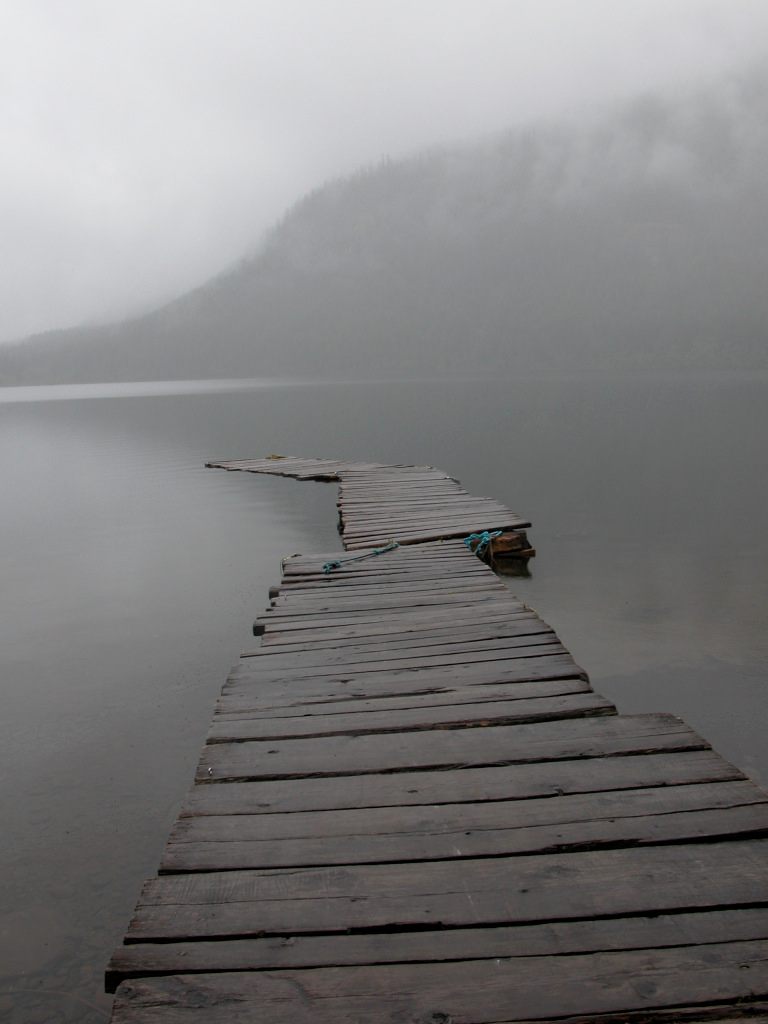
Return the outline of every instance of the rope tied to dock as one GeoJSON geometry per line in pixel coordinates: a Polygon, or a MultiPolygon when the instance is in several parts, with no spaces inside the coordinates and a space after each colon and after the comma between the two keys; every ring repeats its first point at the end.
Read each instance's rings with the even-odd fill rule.
{"type": "Polygon", "coordinates": [[[486,552],[493,539],[502,535],[502,530],[498,530],[491,532],[486,530],[481,533],[474,533],[465,538],[463,542],[467,548],[479,557],[482,557],[486,552]]]}
{"type": "Polygon", "coordinates": [[[342,567],[344,564],[358,561],[373,557],[386,553],[399,547],[399,543],[392,539],[388,544],[361,555],[347,557],[326,562],[323,566],[322,570],[324,574],[329,574],[334,570],[342,567]]]}

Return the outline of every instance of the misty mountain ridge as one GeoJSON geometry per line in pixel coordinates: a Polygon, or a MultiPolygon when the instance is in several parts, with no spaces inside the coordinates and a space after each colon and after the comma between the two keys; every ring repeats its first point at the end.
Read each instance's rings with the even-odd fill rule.
{"type": "Polygon", "coordinates": [[[768,260],[765,240],[768,209],[768,74],[754,70],[738,79],[674,100],[648,96],[576,125],[535,126],[471,144],[430,151],[410,159],[384,162],[316,189],[286,213],[255,255],[201,287],[151,313],[120,324],[51,332],[0,348],[0,379],[5,384],[283,375],[337,377],[486,374],[588,370],[768,369],[768,260]]]}

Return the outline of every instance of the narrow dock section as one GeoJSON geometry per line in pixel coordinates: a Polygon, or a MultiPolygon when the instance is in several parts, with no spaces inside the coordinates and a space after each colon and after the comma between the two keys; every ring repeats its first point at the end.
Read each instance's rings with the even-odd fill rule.
{"type": "MultiPolygon", "coordinates": [[[[592,687],[554,632],[457,539],[413,543],[359,559],[394,532],[367,520],[369,548],[345,536],[347,550],[287,558],[268,611],[255,623],[260,639],[240,658],[222,691],[194,782],[167,844],[158,876],[146,882],[123,945],[114,954],[107,973],[115,1024],[339,1024],[481,1024],[541,1021],[768,1021],[768,796],[670,714],[623,716],[592,687]]],[[[329,463],[313,467],[355,491],[383,472],[389,489],[399,486],[394,469],[329,463]]],[[[427,529],[452,529],[450,515],[437,512],[427,529]]]]}
{"type": "Polygon", "coordinates": [[[454,479],[441,470],[429,466],[370,464],[276,456],[263,459],[208,463],[210,467],[288,477],[300,480],[339,481],[339,522],[344,548],[354,550],[384,544],[395,537],[401,545],[455,537],[465,537],[476,532],[526,528],[532,525],[510,509],[490,498],[472,496],[454,479]]]}

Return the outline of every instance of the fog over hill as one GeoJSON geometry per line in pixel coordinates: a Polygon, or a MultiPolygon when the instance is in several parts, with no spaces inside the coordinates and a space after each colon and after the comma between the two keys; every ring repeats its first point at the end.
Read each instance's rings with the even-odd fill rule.
{"type": "Polygon", "coordinates": [[[198,289],[143,317],[112,326],[52,332],[0,347],[0,378],[5,384],[274,375],[364,376],[451,375],[607,369],[768,368],[768,255],[765,248],[768,207],[768,74],[755,69],[739,78],[675,99],[650,96],[577,124],[539,126],[372,167],[319,188],[289,210],[255,255],[198,289]]]}

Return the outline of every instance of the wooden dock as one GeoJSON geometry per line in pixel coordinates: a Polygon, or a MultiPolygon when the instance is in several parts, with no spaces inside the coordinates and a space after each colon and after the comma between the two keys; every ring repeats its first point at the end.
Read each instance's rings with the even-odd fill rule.
{"type": "Polygon", "coordinates": [[[339,481],[339,518],[344,547],[349,550],[363,549],[383,544],[395,537],[401,545],[455,537],[465,537],[475,532],[525,528],[532,525],[505,506],[489,498],[472,496],[454,479],[435,467],[352,463],[326,460],[274,456],[264,459],[208,463],[212,467],[289,477],[300,480],[339,481]]]}
{"type": "Polygon", "coordinates": [[[339,482],[344,550],[287,558],[269,609],[255,624],[261,639],[240,658],[223,689],[195,779],[167,844],[158,876],[146,882],[123,945],[113,955],[107,974],[115,1024],[338,1024],[482,1024],[539,1021],[768,1021],[768,797],[680,720],[667,714],[623,716],[593,688],[550,628],[457,539],[473,532],[529,525],[505,506],[469,494],[439,470],[307,460],[268,459],[217,466],[339,482]],[[395,537],[402,545],[373,557],[348,562],[395,537]]]}

